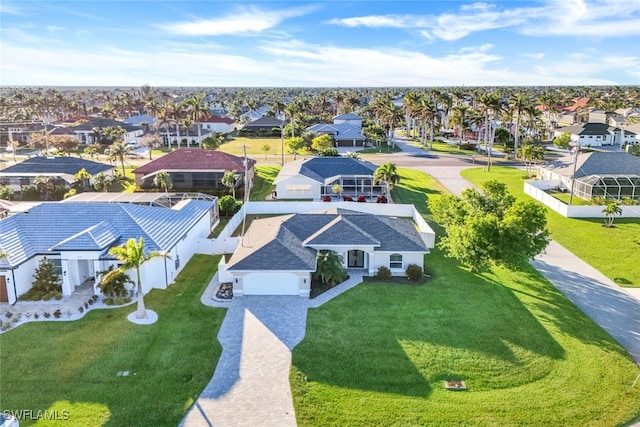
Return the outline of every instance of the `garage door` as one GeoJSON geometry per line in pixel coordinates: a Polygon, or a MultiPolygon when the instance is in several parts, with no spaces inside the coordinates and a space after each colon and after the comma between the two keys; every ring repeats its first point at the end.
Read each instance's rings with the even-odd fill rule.
{"type": "Polygon", "coordinates": [[[297,276],[287,273],[251,273],[244,276],[243,281],[243,295],[299,295],[299,280],[297,276]]]}

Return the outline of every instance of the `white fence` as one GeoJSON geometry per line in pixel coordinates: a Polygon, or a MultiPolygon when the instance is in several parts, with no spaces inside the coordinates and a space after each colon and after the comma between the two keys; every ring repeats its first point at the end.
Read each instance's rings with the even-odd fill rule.
{"type": "MultiPolygon", "coordinates": [[[[411,217],[418,227],[418,231],[428,248],[433,248],[435,245],[435,233],[422,217],[413,205],[399,204],[389,204],[346,202],[342,201],[330,202],[284,202],[280,203],[251,201],[245,204],[240,210],[229,222],[222,232],[220,233],[219,238],[223,238],[230,239],[233,232],[241,225],[244,215],[269,214],[284,214],[314,212],[320,212],[334,208],[338,208],[377,215],[403,217],[411,217]]],[[[231,251],[235,250],[235,246],[231,251]]]]}
{"type": "MultiPolygon", "coordinates": [[[[524,192],[565,217],[574,218],[604,218],[606,215],[602,212],[605,206],[570,206],[549,194],[544,191],[549,189],[558,188],[562,182],[558,180],[539,180],[531,182],[525,182],[524,187],[524,192]]],[[[640,218],[640,206],[620,206],[622,210],[622,214],[616,217],[633,218],[640,218]]]]}

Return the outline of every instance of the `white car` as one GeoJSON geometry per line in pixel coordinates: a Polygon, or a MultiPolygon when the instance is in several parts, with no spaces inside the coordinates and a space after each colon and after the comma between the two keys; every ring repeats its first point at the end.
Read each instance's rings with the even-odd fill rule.
{"type": "Polygon", "coordinates": [[[135,141],[131,141],[127,142],[127,145],[132,148],[135,149],[139,148],[141,147],[139,143],[138,142],[134,140],[135,141]]]}

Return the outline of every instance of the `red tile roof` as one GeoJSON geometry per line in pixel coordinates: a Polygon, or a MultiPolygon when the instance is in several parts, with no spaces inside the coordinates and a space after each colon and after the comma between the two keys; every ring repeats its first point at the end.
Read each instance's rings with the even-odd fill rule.
{"type": "Polygon", "coordinates": [[[586,106],[590,100],[590,98],[576,98],[573,100],[574,104],[565,108],[565,110],[572,112],[574,112],[577,110],[586,106]]]}
{"type": "MultiPolygon", "coordinates": [[[[194,170],[227,171],[231,170],[242,173],[244,170],[244,158],[219,151],[206,150],[197,148],[180,148],[141,167],[134,170],[133,174],[147,174],[163,170],[194,170]]],[[[255,165],[256,161],[249,158],[247,167],[250,169],[255,165]]]]}

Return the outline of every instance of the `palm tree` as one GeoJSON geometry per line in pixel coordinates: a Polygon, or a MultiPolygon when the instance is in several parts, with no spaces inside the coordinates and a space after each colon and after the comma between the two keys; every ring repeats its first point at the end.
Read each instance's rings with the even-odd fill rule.
{"type": "Polygon", "coordinates": [[[125,176],[126,174],[124,161],[125,157],[133,152],[133,148],[130,146],[119,141],[114,143],[105,150],[105,154],[112,160],[119,160],[121,163],[122,171],[122,175],[125,176]]]}
{"type": "Polygon", "coordinates": [[[202,136],[201,129],[202,127],[200,121],[204,118],[211,116],[210,110],[206,107],[205,102],[205,96],[204,92],[199,94],[193,95],[184,102],[187,107],[187,111],[190,113],[190,117],[197,126],[198,134],[198,142],[200,148],[201,144],[202,136]]]}
{"type": "Polygon", "coordinates": [[[452,122],[458,125],[459,132],[459,136],[458,143],[461,147],[464,133],[468,128],[468,123],[467,116],[470,110],[468,106],[461,104],[453,107],[453,113],[452,122]]]}
{"type": "Polygon", "coordinates": [[[224,173],[224,174],[221,181],[222,184],[227,187],[232,191],[233,198],[235,199],[236,195],[235,194],[235,190],[237,182],[237,177],[235,172],[233,171],[228,171],[224,173]]]}
{"type": "Polygon", "coordinates": [[[107,192],[108,188],[112,181],[112,179],[108,176],[104,175],[104,173],[100,172],[94,178],[94,187],[95,189],[100,191],[107,192]]]}
{"type": "Polygon", "coordinates": [[[390,193],[393,188],[400,180],[397,170],[396,165],[390,162],[385,164],[378,167],[374,172],[374,183],[377,184],[381,182],[384,182],[386,186],[388,199],[390,199],[390,193]]]}
{"type": "Polygon", "coordinates": [[[124,263],[118,267],[124,272],[135,267],[137,280],[137,307],[136,318],[141,319],[147,318],[147,315],[144,303],[144,295],[142,290],[140,272],[140,268],[145,262],[157,257],[161,257],[170,259],[169,255],[163,252],[153,251],[147,254],[144,253],[144,238],[141,236],[137,242],[134,238],[130,238],[123,246],[114,247],[109,250],[109,254],[115,257],[124,263]]]}
{"type": "Polygon", "coordinates": [[[491,160],[494,136],[495,136],[495,127],[493,126],[493,122],[498,114],[503,110],[503,102],[499,95],[495,92],[483,93],[480,98],[481,110],[484,114],[485,118],[484,137],[484,144],[487,155],[487,171],[490,171],[491,167],[491,160]]]}
{"type": "Polygon", "coordinates": [[[605,223],[605,227],[609,228],[613,226],[614,220],[616,215],[621,215],[622,211],[621,207],[615,202],[609,202],[602,211],[606,215],[605,223]]]}
{"type": "Polygon", "coordinates": [[[525,110],[531,103],[531,102],[527,96],[521,93],[511,95],[510,100],[510,109],[512,114],[516,114],[516,119],[514,135],[514,152],[518,152],[519,145],[520,123],[522,115],[525,110]]]}
{"type": "Polygon", "coordinates": [[[339,283],[343,281],[346,275],[344,271],[342,257],[334,251],[328,250],[330,251],[319,251],[316,256],[316,267],[315,276],[320,278],[323,283],[331,283],[329,284],[339,283]]]}
{"type": "Polygon", "coordinates": [[[168,193],[168,189],[172,188],[172,183],[170,179],[170,177],[168,173],[164,171],[161,171],[156,174],[153,181],[155,185],[159,188],[163,188],[165,192],[165,194],[168,193]]]}
{"type": "Polygon", "coordinates": [[[89,174],[85,168],[83,168],[77,172],[74,176],[75,180],[81,182],[85,191],[88,191],[90,188],[90,184],[91,174],[89,174]]]}
{"type": "Polygon", "coordinates": [[[44,195],[44,200],[48,201],[50,198],[49,192],[54,186],[52,177],[40,175],[34,179],[34,184],[39,191],[44,195]]]}
{"type": "Polygon", "coordinates": [[[171,151],[171,147],[170,130],[171,125],[175,123],[175,121],[172,116],[170,110],[163,108],[160,111],[159,116],[155,123],[155,126],[158,131],[163,127],[165,131],[165,135],[168,146],[169,151],[171,151]]]}

